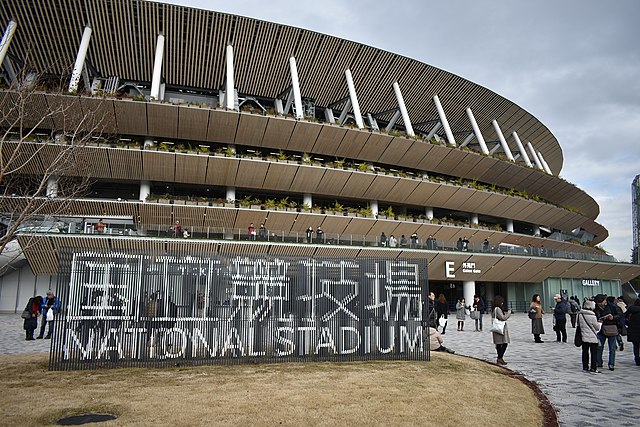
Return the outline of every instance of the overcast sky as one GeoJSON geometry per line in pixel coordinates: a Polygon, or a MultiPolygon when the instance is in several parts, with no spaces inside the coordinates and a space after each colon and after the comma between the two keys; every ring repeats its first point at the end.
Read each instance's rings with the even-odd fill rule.
{"type": "Polygon", "coordinates": [[[609,230],[610,237],[600,245],[620,260],[629,261],[632,244],[631,221],[631,181],[640,171],[640,2],[635,0],[525,0],[369,1],[353,0],[348,2],[331,0],[308,2],[276,0],[262,1],[164,0],[166,2],[236,14],[304,28],[359,42],[407,56],[454,73],[490,89],[523,107],[546,125],[560,142],[565,160],[561,176],[593,196],[600,206],[601,213],[597,220],[609,230]]]}

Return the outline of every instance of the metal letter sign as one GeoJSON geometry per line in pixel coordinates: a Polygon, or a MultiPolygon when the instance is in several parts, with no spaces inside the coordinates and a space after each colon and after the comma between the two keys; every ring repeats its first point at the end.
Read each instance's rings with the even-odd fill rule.
{"type": "Polygon", "coordinates": [[[65,308],[56,320],[50,369],[85,369],[98,367],[151,366],[305,360],[429,359],[428,338],[424,329],[426,314],[424,308],[427,292],[427,262],[423,259],[343,259],[230,255],[198,256],[176,256],[122,253],[75,253],[67,255],[66,268],[59,277],[59,289],[65,308]]]}

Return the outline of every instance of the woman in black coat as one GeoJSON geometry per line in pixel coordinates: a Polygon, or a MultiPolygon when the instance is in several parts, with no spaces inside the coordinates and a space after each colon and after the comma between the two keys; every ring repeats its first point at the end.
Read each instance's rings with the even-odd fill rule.
{"type": "Polygon", "coordinates": [[[42,298],[38,296],[31,297],[24,310],[30,312],[31,318],[24,320],[24,328],[26,332],[26,340],[35,340],[34,336],[34,332],[37,328],[37,318],[40,313],[42,302],[42,298]]]}
{"type": "Polygon", "coordinates": [[[629,306],[625,314],[626,323],[628,330],[627,341],[632,343],[635,362],[636,366],[640,366],[640,357],[639,353],[640,347],[640,298],[638,298],[631,307],[629,306]]]}

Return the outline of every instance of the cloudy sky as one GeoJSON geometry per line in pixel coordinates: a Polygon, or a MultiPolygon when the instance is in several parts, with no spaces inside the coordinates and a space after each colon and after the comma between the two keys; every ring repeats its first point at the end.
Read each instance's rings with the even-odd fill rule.
{"type": "Polygon", "coordinates": [[[278,0],[264,1],[164,0],[166,2],[226,12],[304,28],[367,44],[409,57],[449,71],[482,85],[517,103],[542,121],[558,139],[563,149],[565,161],[561,176],[584,190],[596,199],[602,209],[598,221],[609,230],[610,236],[601,246],[620,260],[629,261],[632,243],[631,224],[631,181],[640,173],[640,26],[637,21],[640,16],[640,0],[603,0],[530,0],[364,1],[360,0],[307,2],[278,0]]]}

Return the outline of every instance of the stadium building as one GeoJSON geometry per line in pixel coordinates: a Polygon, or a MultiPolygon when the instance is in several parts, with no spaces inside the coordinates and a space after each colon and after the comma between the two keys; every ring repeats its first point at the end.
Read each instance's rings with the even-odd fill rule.
{"type": "MultiPolygon", "coordinates": [[[[0,280],[0,312],[20,312],[30,296],[60,287],[68,253],[99,254],[231,254],[235,256],[325,258],[352,260],[377,258],[427,260],[429,288],[453,301],[463,295],[469,303],[476,293],[490,301],[497,293],[505,296],[512,308],[525,309],[533,293],[541,294],[546,308],[561,289],[579,297],[601,293],[620,295],[622,284],[640,275],[640,266],[621,262],[594,247],[606,239],[609,232],[597,221],[599,206],[591,196],[559,176],[565,159],[561,145],[549,129],[524,108],[482,86],[421,61],[334,36],[240,16],[140,0],[52,1],[0,1],[3,127],[2,155],[5,162],[16,152],[21,166],[12,171],[13,180],[4,179],[0,213],[5,231],[23,211],[31,209],[3,254],[3,274],[0,280]],[[61,156],[74,159],[73,167],[49,168],[61,156]],[[40,193],[34,184],[45,175],[47,186],[40,193]]],[[[210,303],[229,304],[228,292],[210,303]]]]}

